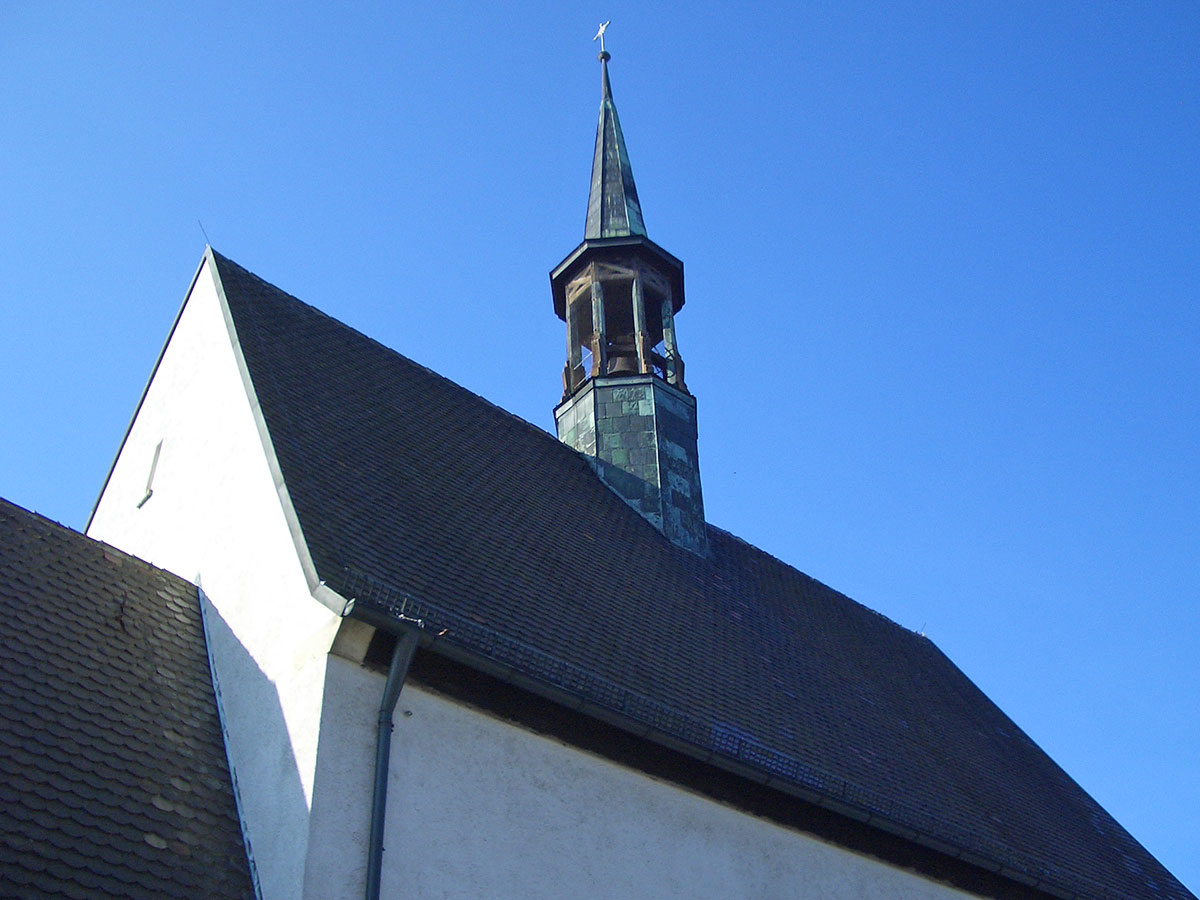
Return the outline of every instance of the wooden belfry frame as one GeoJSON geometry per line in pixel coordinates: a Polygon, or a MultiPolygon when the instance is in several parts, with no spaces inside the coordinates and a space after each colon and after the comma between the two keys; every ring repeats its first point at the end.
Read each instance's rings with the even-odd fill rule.
{"type": "MultiPolygon", "coordinates": [[[[661,371],[668,384],[686,390],[683,379],[683,363],[678,351],[674,322],[674,303],[670,282],[659,272],[636,261],[620,262],[592,260],[565,286],[565,313],[567,328],[567,362],[564,368],[564,396],[572,396],[587,379],[616,374],[634,374],[651,375],[661,371]],[[628,286],[632,332],[627,334],[609,334],[605,285],[610,287],[610,302],[617,302],[616,286],[628,286]],[[610,349],[615,346],[632,346],[636,353],[636,371],[610,372],[610,349]],[[654,351],[657,328],[652,332],[647,313],[647,297],[658,301],[656,309],[661,326],[663,352],[661,356],[654,351]],[[590,371],[583,371],[583,349],[586,344],[592,355],[590,371]],[[588,311],[587,318],[581,315],[582,308],[588,311]]],[[[621,301],[627,292],[620,290],[621,301]]]]}

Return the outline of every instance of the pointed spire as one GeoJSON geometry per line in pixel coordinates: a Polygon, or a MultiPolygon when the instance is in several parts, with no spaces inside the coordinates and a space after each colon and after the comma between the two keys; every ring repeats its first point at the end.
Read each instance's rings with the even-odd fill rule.
{"type": "Polygon", "coordinates": [[[625,143],[612,95],[607,65],[611,55],[603,48],[599,54],[602,70],[602,96],[596,140],[585,233],[585,240],[615,237],[646,236],[646,231],[625,143]]]}

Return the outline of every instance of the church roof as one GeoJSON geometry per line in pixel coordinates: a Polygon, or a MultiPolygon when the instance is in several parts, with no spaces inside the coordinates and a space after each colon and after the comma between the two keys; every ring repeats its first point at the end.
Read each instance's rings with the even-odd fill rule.
{"type": "Polygon", "coordinates": [[[628,153],[612,95],[607,65],[609,55],[603,51],[600,58],[602,69],[602,96],[597,131],[584,240],[620,237],[647,236],[628,153]]]}
{"type": "Polygon", "coordinates": [[[0,499],[0,894],[23,898],[254,898],[254,892],[242,839],[208,662],[197,588],[179,578],[0,499]]]}
{"type": "Polygon", "coordinates": [[[602,484],[584,459],[552,436],[286,294],[214,252],[219,281],[299,524],[320,579],[355,604],[356,615],[420,621],[435,650],[700,759],[1060,897],[1185,899],[1192,895],[965,677],[934,644],[717,527],[709,527],[710,554],[704,558],[677,548],[602,484]]]}

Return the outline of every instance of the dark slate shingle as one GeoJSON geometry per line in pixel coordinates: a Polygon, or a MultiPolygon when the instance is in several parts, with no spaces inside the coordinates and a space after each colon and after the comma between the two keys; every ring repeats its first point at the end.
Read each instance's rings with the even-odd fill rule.
{"type": "Polygon", "coordinates": [[[210,675],[196,587],[164,571],[0,499],[0,896],[19,898],[254,898],[210,675]]]}
{"type": "Polygon", "coordinates": [[[1179,900],[1193,896],[993,704],[931,642],[711,525],[706,559],[676,548],[599,482],[584,459],[555,438],[284,293],[232,262],[214,254],[246,363],[307,544],[321,578],[345,594],[390,610],[399,598],[461,648],[681,740],[934,841],[1079,896],[1179,900]]]}

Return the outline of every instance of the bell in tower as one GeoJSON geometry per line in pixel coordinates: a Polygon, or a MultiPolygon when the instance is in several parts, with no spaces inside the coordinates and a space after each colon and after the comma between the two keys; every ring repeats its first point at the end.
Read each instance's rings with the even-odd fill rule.
{"type": "Polygon", "coordinates": [[[644,236],[616,235],[605,238],[589,238],[551,275],[557,311],[568,327],[568,357],[563,376],[565,400],[574,394],[589,378],[653,374],[684,391],[683,364],[675,341],[674,315],[682,305],[682,264],[644,236]]]}
{"type": "Polygon", "coordinates": [[[602,94],[584,240],[550,275],[555,311],[567,326],[567,358],[563,371],[563,400],[554,412],[560,439],[592,459],[600,478],[674,543],[695,553],[706,553],[707,541],[697,455],[696,402],[685,386],[683,362],[676,342],[675,317],[684,304],[683,264],[648,238],[612,93],[601,28],[602,94]]]}

